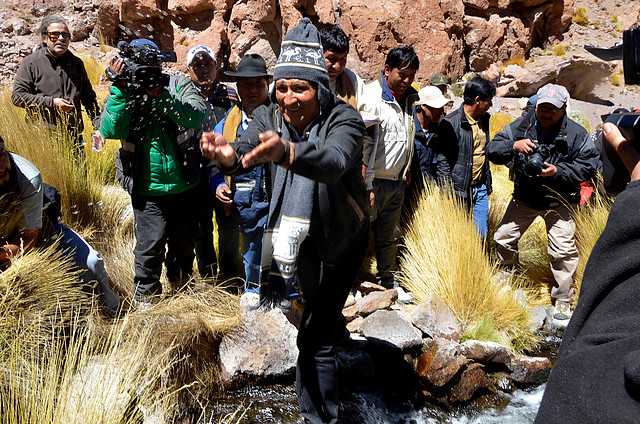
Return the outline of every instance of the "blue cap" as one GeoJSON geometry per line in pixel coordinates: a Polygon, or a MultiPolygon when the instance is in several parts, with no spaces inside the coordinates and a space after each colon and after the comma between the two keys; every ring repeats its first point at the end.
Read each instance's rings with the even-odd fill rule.
{"type": "Polygon", "coordinates": [[[152,41],[147,39],[139,38],[141,39],[135,39],[130,42],[130,45],[134,47],[140,47],[144,45],[150,46],[156,50],[159,50],[158,46],[152,41]]]}

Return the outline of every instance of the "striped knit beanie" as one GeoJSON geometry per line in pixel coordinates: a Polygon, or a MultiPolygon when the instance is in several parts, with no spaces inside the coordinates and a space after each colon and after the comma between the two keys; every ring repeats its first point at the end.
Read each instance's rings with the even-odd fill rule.
{"type": "Polygon", "coordinates": [[[297,26],[291,29],[286,35],[282,43],[281,52],[275,65],[273,77],[274,81],[282,78],[287,79],[302,79],[316,83],[327,90],[329,90],[329,78],[324,57],[323,50],[318,30],[311,22],[309,18],[302,18],[297,26]]]}

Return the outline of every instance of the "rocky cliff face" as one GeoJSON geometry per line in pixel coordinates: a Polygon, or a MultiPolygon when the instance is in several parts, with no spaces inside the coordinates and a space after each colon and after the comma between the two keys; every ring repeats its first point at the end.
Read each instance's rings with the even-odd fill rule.
{"type": "Polygon", "coordinates": [[[366,79],[372,79],[382,69],[387,51],[398,45],[411,45],[416,49],[422,64],[417,76],[418,81],[424,81],[437,72],[460,76],[467,71],[484,71],[492,63],[515,57],[524,57],[529,50],[546,42],[560,40],[572,21],[573,0],[387,0],[373,4],[367,0],[105,0],[98,3],[77,1],[71,4],[62,0],[32,1],[19,0],[10,4],[0,1],[6,23],[0,30],[6,33],[17,31],[24,35],[35,31],[41,17],[51,13],[60,13],[69,18],[76,42],[92,35],[114,41],[143,37],[153,38],[163,49],[175,50],[178,55],[178,67],[184,68],[186,52],[193,46],[203,43],[215,49],[223,68],[232,68],[246,52],[260,53],[270,66],[275,63],[283,36],[303,16],[309,17],[319,27],[336,24],[342,27],[352,41],[348,65],[366,79]]]}

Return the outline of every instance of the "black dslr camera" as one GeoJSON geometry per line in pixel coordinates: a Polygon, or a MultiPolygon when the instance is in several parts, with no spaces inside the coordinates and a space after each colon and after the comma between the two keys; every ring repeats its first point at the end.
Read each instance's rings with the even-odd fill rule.
{"type": "Polygon", "coordinates": [[[177,62],[177,57],[174,51],[159,51],[148,45],[132,46],[128,43],[124,41],[120,41],[117,46],[120,51],[118,57],[123,58],[125,67],[123,75],[120,75],[108,67],[105,73],[108,79],[114,82],[126,82],[141,88],[153,88],[161,85],[162,77],[161,69],[157,65],[163,62],[177,62]]]}
{"type": "Polygon", "coordinates": [[[532,177],[538,176],[542,171],[545,162],[551,155],[553,147],[545,144],[539,144],[539,142],[534,140],[533,142],[536,147],[533,153],[527,156],[524,166],[524,172],[527,176],[532,177]]]}
{"type": "MultiPolygon", "coordinates": [[[[610,48],[604,48],[589,46],[585,46],[586,50],[603,60],[607,61],[621,59],[623,60],[623,67],[625,84],[632,85],[640,83],[640,29],[631,29],[623,32],[623,41],[610,48]]],[[[607,191],[612,194],[616,194],[624,189],[631,178],[623,163],[611,146],[603,142],[601,133],[595,143],[600,150],[603,167],[604,184],[607,191]]],[[[640,113],[615,113],[603,116],[603,121],[615,124],[620,130],[622,135],[640,152],[640,113]]]]}

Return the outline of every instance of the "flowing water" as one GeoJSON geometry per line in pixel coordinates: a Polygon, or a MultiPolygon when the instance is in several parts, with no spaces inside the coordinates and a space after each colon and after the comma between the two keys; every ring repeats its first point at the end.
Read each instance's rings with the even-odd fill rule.
{"type": "MultiPolygon", "coordinates": [[[[517,390],[510,394],[504,393],[485,396],[469,405],[449,411],[445,411],[434,406],[424,406],[416,409],[408,402],[394,402],[393,406],[371,393],[361,393],[353,394],[350,400],[341,404],[341,415],[343,424],[436,424],[440,423],[461,424],[522,424],[533,423],[545,389],[545,384],[528,390],[517,390]]],[[[213,408],[218,412],[211,422],[217,422],[223,416],[240,409],[245,411],[244,417],[236,422],[262,424],[297,424],[302,422],[298,409],[294,386],[281,385],[251,387],[226,393],[213,408]]]]}

